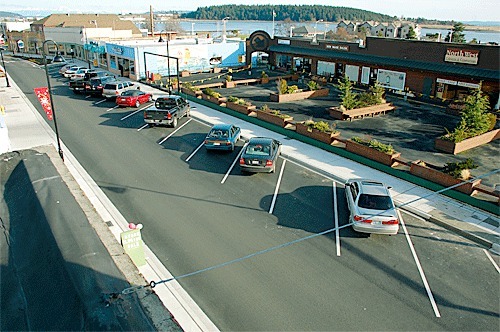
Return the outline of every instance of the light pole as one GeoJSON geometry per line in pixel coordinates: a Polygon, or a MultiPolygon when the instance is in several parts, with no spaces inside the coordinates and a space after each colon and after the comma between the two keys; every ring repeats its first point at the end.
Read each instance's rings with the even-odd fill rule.
{"type": "Polygon", "coordinates": [[[319,22],[323,22],[323,19],[319,19],[321,20],[317,20],[315,24],[314,31],[314,42],[317,42],[317,25],[319,22]]]}
{"type": "Polygon", "coordinates": [[[289,37],[292,38],[293,36],[293,28],[294,30],[295,26],[290,26],[290,32],[289,37]]]}
{"type": "Polygon", "coordinates": [[[231,19],[228,17],[226,17],[222,19],[223,24],[222,41],[224,44],[226,41],[226,24],[227,20],[231,19]]]}
{"type": "Polygon", "coordinates": [[[3,69],[4,67],[6,82],[6,87],[10,87],[10,81],[9,83],[8,75],[4,60],[3,54],[4,48],[2,47],[0,47],[0,51],[2,63],[3,69]]]}
{"type": "Polygon", "coordinates": [[[194,27],[195,23],[193,21],[191,24],[191,35],[194,36],[194,27]]]}
{"type": "Polygon", "coordinates": [[[163,29],[160,33],[160,37],[158,41],[159,42],[164,42],[164,40],[162,38],[162,32],[165,32],[167,35],[167,41],[166,39],[167,45],[167,61],[168,79],[168,91],[170,95],[171,93],[171,83],[170,76],[171,72],[170,71],[170,61],[169,46],[170,34],[168,31],[164,30],[163,29]]]}
{"type": "Polygon", "coordinates": [[[52,112],[53,117],[57,143],[58,147],[58,151],[61,158],[64,162],[63,152],[61,146],[58,129],[56,117],[56,111],[54,106],[51,88],[47,65],[46,53],[46,49],[45,44],[51,42],[55,45],[56,49],[56,54],[51,62],[65,62],[64,58],[59,54],[59,48],[58,44],[54,41],[50,39],[44,41],[42,47],[44,63],[44,67],[46,75],[47,84],[50,101],[52,112]]]}

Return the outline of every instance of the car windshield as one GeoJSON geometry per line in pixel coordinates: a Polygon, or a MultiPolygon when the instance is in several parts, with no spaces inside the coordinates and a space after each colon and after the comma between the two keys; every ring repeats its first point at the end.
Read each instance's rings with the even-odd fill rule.
{"type": "Polygon", "coordinates": [[[358,202],[358,206],[362,208],[368,209],[379,210],[385,210],[394,208],[391,198],[388,196],[375,195],[361,194],[361,195],[358,202]]]}
{"type": "Polygon", "coordinates": [[[214,129],[216,130],[212,130],[209,134],[209,137],[214,138],[228,138],[228,131],[226,130],[222,130],[214,129]]]}
{"type": "Polygon", "coordinates": [[[270,154],[270,146],[266,145],[258,144],[249,144],[246,150],[246,154],[251,155],[256,155],[269,156],[270,154]]]}

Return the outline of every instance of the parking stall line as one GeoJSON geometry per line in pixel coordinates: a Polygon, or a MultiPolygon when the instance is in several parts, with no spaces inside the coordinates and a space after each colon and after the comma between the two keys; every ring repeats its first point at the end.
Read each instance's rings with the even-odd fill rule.
{"type": "Polygon", "coordinates": [[[115,106],[105,111],[107,112],[111,111],[119,107],[118,105],[115,106]]]}
{"type": "Polygon", "coordinates": [[[483,249],[484,252],[493,265],[497,271],[499,273],[500,273],[500,269],[499,267],[493,259],[489,253],[486,249],[483,249]]]}
{"type": "Polygon", "coordinates": [[[102,99],[102,100],[95,102],[94,105],[97,105],[102,103],[108,100],[106,99],[102,99]]]}
{"type": "Polygon", "coordinates": [[[167,136],[161,140],[158,144],[160,144],[160,145],[166,141],[166,140],[172,136],[178,131],[186,125],[191,121],[191,117],[190,119],[186,121],[183,125],[180,126],[175,130],[167,136]]]}
{"type": "Polygon", "coordinates": [[[273,212],[276,201],[280,186],[283,175],[286,162],[286,160],[283,160],[282,166],[278,178],[275,190],[271,204],[269,212],[269,214],[272,214],[273,212]]]}
{"type": "Polygon", "coordinates": [[[185,161],[188,162],[198,151],[199,150],[204,146],[204,142],[202,142],[186,159],[185,161]]]}
{"type": "Polygon", "coordinates": [[[136,110],[136,111],[131,113],[124,117],[120,119],[122,121],[140,112],[149,107],[149,105],[148,105],[146,106],[145,106],[136,110]]]}
{"type": "Polygon", "coordinates": [[[239,161],[240,157],[245,149],[246,145],[247,147],[248,142],[247,141],[235,159],[226,173],[221,181],[221,184],[224,184],[229,175],[237,162],[239,161]]]}
{"type": "Polygon", "coordinates": [[[85,99],[89,99],[91,96],[92,95],[89,95],[85,96],[85,99]]]}
{"type": "Polygon", "coordinates": [[[149,126],[147,125],[149,124],[146,124],[141,127],[136,130],[139,131],[149,126]]]}
{"type": "Polygon", "coordinates": [[[338,217],[337,200],[336,187],[336,183],[334,180],[332,183],[333,196],[334,224],[335,229],[336,245],[336,250],[337,256],[341,256],[340,247],[340,240],[338,224],[338,217]]]}
{"type": "Polygon", "coordinates": [[[424,272],[417,255],[410,237],[403,219],[401,214],[399,210],[397,210],[398,215],[408,243],[410,249],[416,264],[418,270],[425,288],[433,309],[436,317],[441,317],[440,313],[429,285],[424,272]]]}

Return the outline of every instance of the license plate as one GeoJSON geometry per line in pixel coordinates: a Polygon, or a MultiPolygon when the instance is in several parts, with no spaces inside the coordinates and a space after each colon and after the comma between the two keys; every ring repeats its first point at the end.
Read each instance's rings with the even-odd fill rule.
{"type": "Polygon", "coordinates": [[[252,163],[250,164],[255,165],[259,165],[259,161],[254,160],[250,162],[252,163]]]}
{"type": "Polygon", "coordinates": [[[213,145],[218,146],[221,144],[217,142],[214,142],[213,145]]]}

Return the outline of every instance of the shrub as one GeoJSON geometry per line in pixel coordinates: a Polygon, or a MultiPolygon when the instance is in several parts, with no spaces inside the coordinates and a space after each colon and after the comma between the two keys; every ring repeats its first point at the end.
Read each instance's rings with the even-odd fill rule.
{"type": "Polygon", "coordinates": [[[233,81],[232,80],[232,76],[231,75],[227,75],[226,77],[226,81],[229,82],[233,81]]]}
{"type": "Polygon", "coordinates": [[[344,75],[342,79],[338,79],[338,84],[336,87],[340,90],[341,104],[342,105],[348,110],[352,109],[356,107],[356,95],[352,90],[352,83],[347,76],[348,75],[344,75]]]}
{"type": "Polygon", "coordinates": [[[395,151],[391,144],[385,144],[380,142],[375,139],[369,140],[365,140],[359,137],[352,137],[351,140],[355,142],[369,147],[387,154],[391,154],[395,153],[395,151]]]}
{"type": "Polygon", "coordinates": [[[240,98],[233,96],[229,96],[227,100],[236,104],[243,105],[249,105],[250,103],[241,98],[240,98]]]}
{"type": "Polygon", "coordinates": [[[277,80],[277,84],[278,94],[286,94],[288,89],[288,85],[286,80],[282,79],[278,79],[280,80],[277,80]]]}
{"type": "Polygon", "coordinates": [[[292,85],[287,87],[286,94],[292,94],[300,91],[300,90],[297,85],[292,85]]]}
{"type": "Polygon", "coordinates": [[[336,126],[335,124],[331,124],[331,126],[328,122],[324,121],[320,121],[316,122],[312,120],[308,120],[304,122],[304,126],[305,125],[312,129],[315,129],[321,132],[330,133],[335,133],[336,131],[336,126]]]}
{"type": "Polygon", "coordinates": [[[473,169],[477,168],[478,166],[471,158],[467,158],[466,160],[459,162],[453,162],[445,164],[445,165],[442,171],[443,172],[452,176],[455,178],[460,179],[466,180],[470,178],[470,170],[473,169]]]}
{"type": "Polygon", "coordinates": [[[198,87],[191,84],[193,83],[188,82],[184,82],[183,84],[182,82],[182,87],[183,87],[192,91],[198,91],[201,89],[198,87]]]}
{"type": "Polygon", "coordinates": [[[261,74],[261,78],[268,78],[268,74],[264,71],[262,71],[261,74]]]}
{"type": "Polygon", "coordinates": [[[261,108],[260,110],[264,112],[266,112],[279,117],[283,119],[289,118],[291,116],[284,114],[282,114],[279,110],[271,109],[269,108],[267,104],[264,104],[261,108]]]}
{"type": "Polygon", "coordinates": [[[221,94],[217,92],[210,88],[205,88],[203,91],[203,93],[209,96],[211,96],[215,98],[220,98],[221,96],[221,94]]]}
{"type": "Polygon", "coordinates": [[[310,80],[307,84],[307,85],[309,89],[309,90],[314,91],[320,89],[320,88],[319,84],[315,81],[314,80],[310,80]]]}

